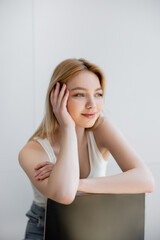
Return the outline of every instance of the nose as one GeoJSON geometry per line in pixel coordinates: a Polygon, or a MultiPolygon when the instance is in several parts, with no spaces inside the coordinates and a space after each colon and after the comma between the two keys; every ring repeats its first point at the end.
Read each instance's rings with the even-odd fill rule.
{"type": "Polygon", "coordinates": [[[96,105],[95,101],[93,97],[90,97],[87,99],[86,106],[87,109],[92,109],[93,108],[94,109],[96,105]]]}

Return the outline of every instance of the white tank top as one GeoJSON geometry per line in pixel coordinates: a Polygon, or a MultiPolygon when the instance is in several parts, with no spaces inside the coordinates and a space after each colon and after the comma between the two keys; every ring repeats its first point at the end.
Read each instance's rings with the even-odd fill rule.
{"type": "MultiPolygon", "coordinates": [[[[106,176],[106,171],[108,163],[108,161],[104,160],[101,153],[98,148],[92,131],[86,131],[87,140],[88,146],[89,157],[90,165],[90,172],[87,178],[98,177],[106,176]]],[[[47,154],[50,162],[56,163],[56,158],[53,149],[50,144],[50,143],[47,138],[43,139],[39,138],[34,138],[34,140],[38,141],[41,145],[47,154]]],[[[44,207],[45,207],[46,203],[46,197],[39,192],[34,186],[32,183],[34,198],[34,202],[38,205],[44,207]]],[[[80,193],[78,190],[77,193],[80,193]]]]}

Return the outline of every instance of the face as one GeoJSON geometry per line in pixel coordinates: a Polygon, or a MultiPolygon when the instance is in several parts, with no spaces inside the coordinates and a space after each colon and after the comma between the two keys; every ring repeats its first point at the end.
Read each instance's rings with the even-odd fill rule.
{"type": "Polygon", "coordinates": [[[88,128],[92,127],[95,123],[101,112],[103,105],[103,94],[101,86],[98,77],[93,73],[89,71],[83,71],[78,74],[74,77],[69,80],[68,80],[66,84],[69,91],[69,96],[67,104],[67,107],[68,111],[75,122],[76,125],[81,127],[88,128]]]}

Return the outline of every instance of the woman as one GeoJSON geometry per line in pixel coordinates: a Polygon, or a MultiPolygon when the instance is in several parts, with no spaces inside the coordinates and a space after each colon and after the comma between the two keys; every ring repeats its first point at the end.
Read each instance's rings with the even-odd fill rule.
{"type": "Polygon", "coordinates": [[[122,135],[107,117],[102,117],[101,113],[103,105],[105,86],[104,76],[101,70],[95,65],[83,59],[67,59],[59,64],[52,75],[47,94],[46,101],[46,111],[43,121],[38,129],[19,153],[19,161],[21,166],[28,176],[32,184],[34,192],[34,200],[30,210],[27,214],[29,220],[26,231],[25,239],[43,239],[44,220],[46,197],[63,204],[71,204],[78,192],[99,193],[133,193],[152,192],[154,188],[154,179],[142,160],[130,146],[122,135]],[[105,176],[109,153],[111,153],[122,170],[122,173],[112,176],[105,176]]]}

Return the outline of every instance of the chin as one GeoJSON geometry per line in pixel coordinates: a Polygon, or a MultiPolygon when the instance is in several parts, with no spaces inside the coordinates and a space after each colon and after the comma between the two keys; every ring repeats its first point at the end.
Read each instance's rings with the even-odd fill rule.
{"type": "Polygon", "coordinates": [[[97,119],[95,120],[94,120],[86,122],[77,122],[76,125],[84,128],[92,128],[94,126],[97,119]]]}
{"type": "Polygon", "coordinates": [[[86,124],[86,127],[84,128],[92,128],[95,124],[96,121],[92,122],[94,123],[86,124]]]}
{"type": "Polygon", "coordinates": [[[87,118],[89,119],[79,116],[81,117],[75,117],[77,118],[73,117],[72,117],[75,122],[76,125],[83,128],[92,128],[95,124],[97,120],[98,119],[100,114],[96,114],[98,115],[94,118],[92,119],[87,118]]]}

